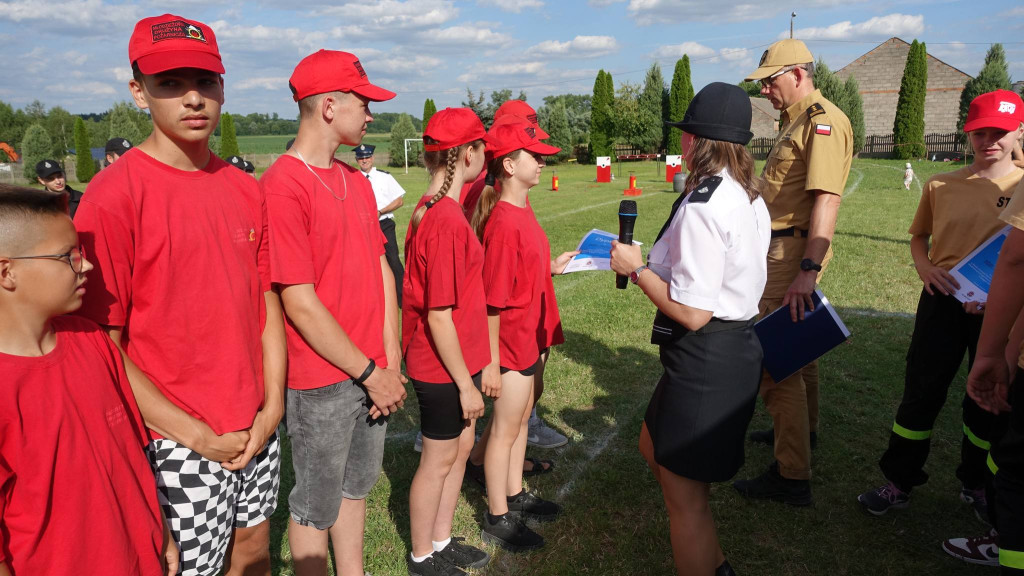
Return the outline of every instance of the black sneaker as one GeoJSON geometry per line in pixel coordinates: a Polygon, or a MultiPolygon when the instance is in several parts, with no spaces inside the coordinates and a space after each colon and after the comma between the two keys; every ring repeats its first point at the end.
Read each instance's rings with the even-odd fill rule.
{"type": "Polygon", "coordinates": [[[781,476],[778,471],[778,463],[774,462],[763,474],[756,478],[748,480],[740,480],[733,483],[733,487],[743,495],[749,498],[764,499],[780,502],[793,506],[811,506],[813,502],[809,480],[788,479],[781,476]]]}
{"type": "MultiPolygon", "coordinates": [[[[774,428],[763,430],[757,430],[750,433],[749,438],[751,442],[756,443],[765,444],[769,446],[774,446],[774,428]]],[[[810,446],[812,450],[815,450],[817,445],[817,436],[816,431],[810,431],[810,446]]]]}
{"type": "Polygon", "coordinates": [[[539,522],[546,522],[555,520],[560,513],[561,507],[557,504],[553,502],[544,500],[530,492],[523,490],[516,497],[507,497],[507,503],[509,511],[520,515],[525,518],[535,520],[539,522]]]}
{"type": "Polygon", "coordinates": [[[464,478],[467,477],[473,480],[484,492],[486,495],[486,480],[485,476],[484,465],[478,465],[474,464],[469,460],[467,459],[464,478]]]}
{"type": "Polygon", "coordinates": [[[512,552],[520,552],[538,549],[544,546],[544,538],[526,526],[522,519],[514,514],[508,513],[496,517],[485,512],[484,524],[481,534],[481,539],[486,543],[495,545],[512,552]]]}
{"type": "Polygon", "coordinates": [[[460,537],[452,537],[448,545],[440,551],[436,551],[433,555],[440,555],[450,563],[460,568],[481,568],[485,566],[489,563],[490,557],[485,551],[470,545],[464,543],[464,538],[460,537]]]}
{"type": "Polygon", "coordinates": [[[421,562],[414,562],[410,556],[406,556],[408,572],[410,576],[463,576],[467,573],[452,564],[443,557],[435,552],[421,562]]]}

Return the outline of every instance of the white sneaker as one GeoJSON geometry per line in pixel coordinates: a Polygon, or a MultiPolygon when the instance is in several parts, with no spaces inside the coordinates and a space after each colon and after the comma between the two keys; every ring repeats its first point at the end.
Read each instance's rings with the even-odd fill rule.
{"type": "Polygon", "coordinates": [[[540,418],[536,417],[529,420],[527,442],[528,446],[540,448],[556,448],[564,445],[568,443],[567,437],[552,429],[540,418]]]}
{"type": "Polygon", "coordinates": [[[992,529],[985,536],[969,538],[953,538],[943,541],[942,546],[943,550],[952,556],[969,563],[990,566],[999,566],[999,557],[998,536],[996,530],[992,529]]]}

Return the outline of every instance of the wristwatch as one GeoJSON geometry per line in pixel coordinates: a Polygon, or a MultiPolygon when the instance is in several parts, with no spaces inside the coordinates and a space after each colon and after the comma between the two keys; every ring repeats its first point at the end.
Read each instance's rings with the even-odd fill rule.
{"type": "Polygon", "coordinates": [[[800,269],[804,271],[821,271],[822,269],[821,265],[816,263],[812,260],[808,258],[804,258],[800,263],[800,269]]]}
{"type": "Polygon", "coordinates": [[[630,273],[629,278],[630,282],[634,284],[634,285],[638,284],[639,279],[641,274],[644,270],[648,269],[648,265],[644,265],[637,268],[637,269],[630,273]]]}

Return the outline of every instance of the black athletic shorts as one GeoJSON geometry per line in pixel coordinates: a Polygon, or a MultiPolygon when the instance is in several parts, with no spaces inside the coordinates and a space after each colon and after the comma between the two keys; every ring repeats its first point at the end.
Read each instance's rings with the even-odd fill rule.
{"type": "MultiPolygon", "coordinates": [[[[462,417],[462,412],[458,387],[454,382],[442,383],[429,383],[411,379],[418,399],[420,411],[421,430],[424,437],[436,440],[445,440],[457,438],[466,426],[466,422],[462,417]]],[[[481,385],[481,371],[472,376],[474,384],[479,391],[481,385]]]]}

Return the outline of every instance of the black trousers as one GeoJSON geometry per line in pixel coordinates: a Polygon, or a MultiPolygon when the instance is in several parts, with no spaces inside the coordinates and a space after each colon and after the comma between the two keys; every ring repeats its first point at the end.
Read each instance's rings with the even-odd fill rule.
{"type": "MultiPolygon", "coordinates": [[[[946,400],[949,387],[960,368],[965,352],[968,356],[968,366],[973,365],[983,317],[966,313],[961,303],[952,296],[930,295],[922,291],[917,311],[912,339],[906,360],[905,385],[902,400],[898,409],[887,449],[878,463],[886,478],[905,491],[927,482],[928,475],[923,468],[930,450],[930,438],[935,421],[946,400]]],[[[966,487],[975,489],[984,486],[987,475],[986,467],[994,416],[980,408],[965,392],[962,400],[963,434],[961,445],[961,462],[955,474],[966,487]]]]}
{"type": "Polygon", "coordinates": [[[1011,413],[1000,415],[997,435],[993,441],[990,465],[995,471],[994,486],[995,498],[989,497],[989,510],[999,535],[1000,561],[1003,575],[1024,575],[1024,368],[1019,368],[1010,392],[1011,413]]]}
{"type": "Polygon", "coordinates": [[[386,218],[379,221],[381,229],[387,240],[385,251],[386,258],[395,278],[398,308],[401,309],[402,303],[402,290],[404,275],[404,269],[400,259],[397,241],[395,232],[396,226],[394,218],[386,218]]]}

